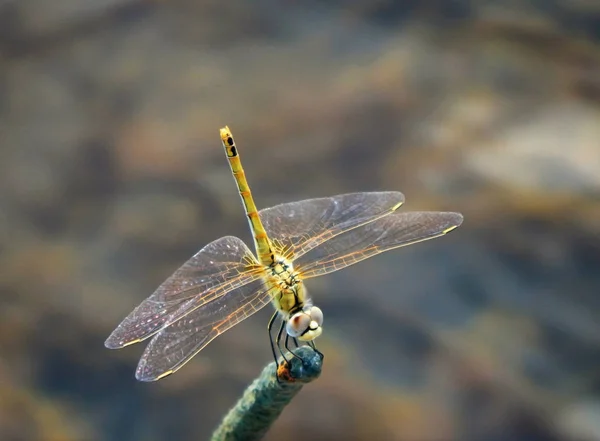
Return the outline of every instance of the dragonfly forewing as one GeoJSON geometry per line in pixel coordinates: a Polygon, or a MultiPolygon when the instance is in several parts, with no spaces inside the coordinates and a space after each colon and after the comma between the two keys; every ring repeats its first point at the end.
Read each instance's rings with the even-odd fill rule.
{"type": "Polygon", "coordinates": [[[336,271],[386,251],[441,236],[459,226],[463,219],[462,214],[450,212],[395,212],[390,215],[361,226],[346,231],[302,256],[293,263],[304,279],[322,275],[336,271]]]}
{"type": "Polygon", "coordinates": [[[232,290],[242,287],[260,278],[262,270],[252,253],[241,239],[231,236],[226,236],[210,243],[203,248],[183,265],[170,277],[148,298],[132,311],[111,334],[104,344],[109,348],[118,348],[144,340],[195,309],[215,300],[232,290]]]}
{"type": "Polygon", "coordinates": [[[403,204],[405,198],[401,192],[363,192],[345,194],[324,198],[318,198],[283,204],[261,210],[259,215],[269,236],[286,258],[291,259],[296,259],[341,233],[359,227],[391,214],[403,204]]]}

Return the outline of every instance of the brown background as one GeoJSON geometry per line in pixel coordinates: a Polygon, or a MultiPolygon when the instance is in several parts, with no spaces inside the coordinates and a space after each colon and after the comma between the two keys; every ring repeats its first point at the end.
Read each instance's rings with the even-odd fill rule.
{"type": "Polygon", "coordinates": [[[109,352],[102,341],[120,320],[193,253],[214,238],[233,233],[249,241],[245,219],[219,141],[218,128],[227,123],[234,132],[258,206],[353,191],[400,190],[406,194],[406,208],[463,211],[466,223],[448,237],[384,255],[308,284],[314,298],[325,312],[325,332],[318,345],[327,356],[322,377],[302,391],[273,427],[266,440],[600,440],[600,237],[600,5],[597,0],[509,1],[288,1],[0,0],[0,440],[72,441],[205,440],[248,383],[271,358],[266,333],[267,309],[220,337],[176,375],[155,384],[140,384],[132,377],[142,346],[109,352]]]}

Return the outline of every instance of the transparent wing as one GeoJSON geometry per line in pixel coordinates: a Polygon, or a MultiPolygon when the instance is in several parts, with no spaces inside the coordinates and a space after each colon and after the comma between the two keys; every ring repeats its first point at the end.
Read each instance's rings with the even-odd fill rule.
{"type": "Polygon", "coordinates": [[[159,287],[154,293],[131,312],[112,333],[105,342],[106,347],[113,349],[118,348],[141,341],[151,336],[167,325],[209,302],[214,301],[228,292],[244,286],[260,278],[261,276],[260,266],[244,242],[236,237],[226,236],[208,244],[182,266],[159,287]]]}
{"type": "Polygon", "coordinates": [[[396,212],[390,215],[342,233],[294,261],[294,267],[298,270],[303,278],[311,278],[339,270],[385,251],[441,236],[459,226],[463,219],[462,214],[449,212],[396,212]]]}
{"type": "Polygon", "coordinates": [[[283,255],[290,260],[296,259],[339,234],[386,216],[394,212],[404,201],[404,195],[399,192],[365,192],[339,195],[331,197],[313,199],[283,204],[261,210],[259,215],[269,237],[283,255]]]}
{"type": "Polygon", "coordinates": [[[179,369],[215,338],[227,330],[250,316],[272,301],[269,290],[261,279],[229,292],[220,298],[197,309],[160,331],[149,343],[141,358],[136,371],[136,378],[141,381],[154,381],[173,373],[179,369]]]}

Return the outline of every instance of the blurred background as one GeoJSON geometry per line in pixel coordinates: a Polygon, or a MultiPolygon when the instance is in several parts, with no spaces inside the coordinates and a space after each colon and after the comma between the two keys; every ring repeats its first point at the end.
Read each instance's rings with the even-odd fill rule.
{"type": "Polygon", "coordinates": [[[175,375],[151,385],[135,382],[134,373],[143,345],[109,352],[103,341],[122,318],[203,245],[223,235],[237,235],[250,243],[246,222],[220,143],[218,129],[227,123],[234,133],[258,207],[354,191],[399,190],[406,194],[405,210],[452,210],[465,214],[464,226],[446,237],[382,255],[347,270],[310,281],[308,287],[325,314],[325,332],[317,345],[326,354],[323,377],[303,389],[264,439],[307,440],[505,441],[600,440],[600,1],[590,0],[255,1],[177,0],[0,0],[0,439],[7,441],[206,440],[221,418],[271,357],[265,326],[271,311],[267,308],[217,339],[175,375]]]}

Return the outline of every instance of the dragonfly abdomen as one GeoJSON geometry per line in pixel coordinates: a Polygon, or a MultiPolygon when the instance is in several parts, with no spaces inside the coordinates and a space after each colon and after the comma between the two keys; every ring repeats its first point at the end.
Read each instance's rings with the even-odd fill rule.
{"type": "Polygon", "coordinates": [[[273,255],[270,242],[264,227],[258,214],[258,211],[254,202],[250,188],[245,176],[236,146],[230,131],[226,126],[220,132],[222,143],[230,165],[231,171],[236,182],[240,196],[244,205],[250,228],[252,232],[258,259],[263,265],[270,265],[273,261],[273,255]]]}

